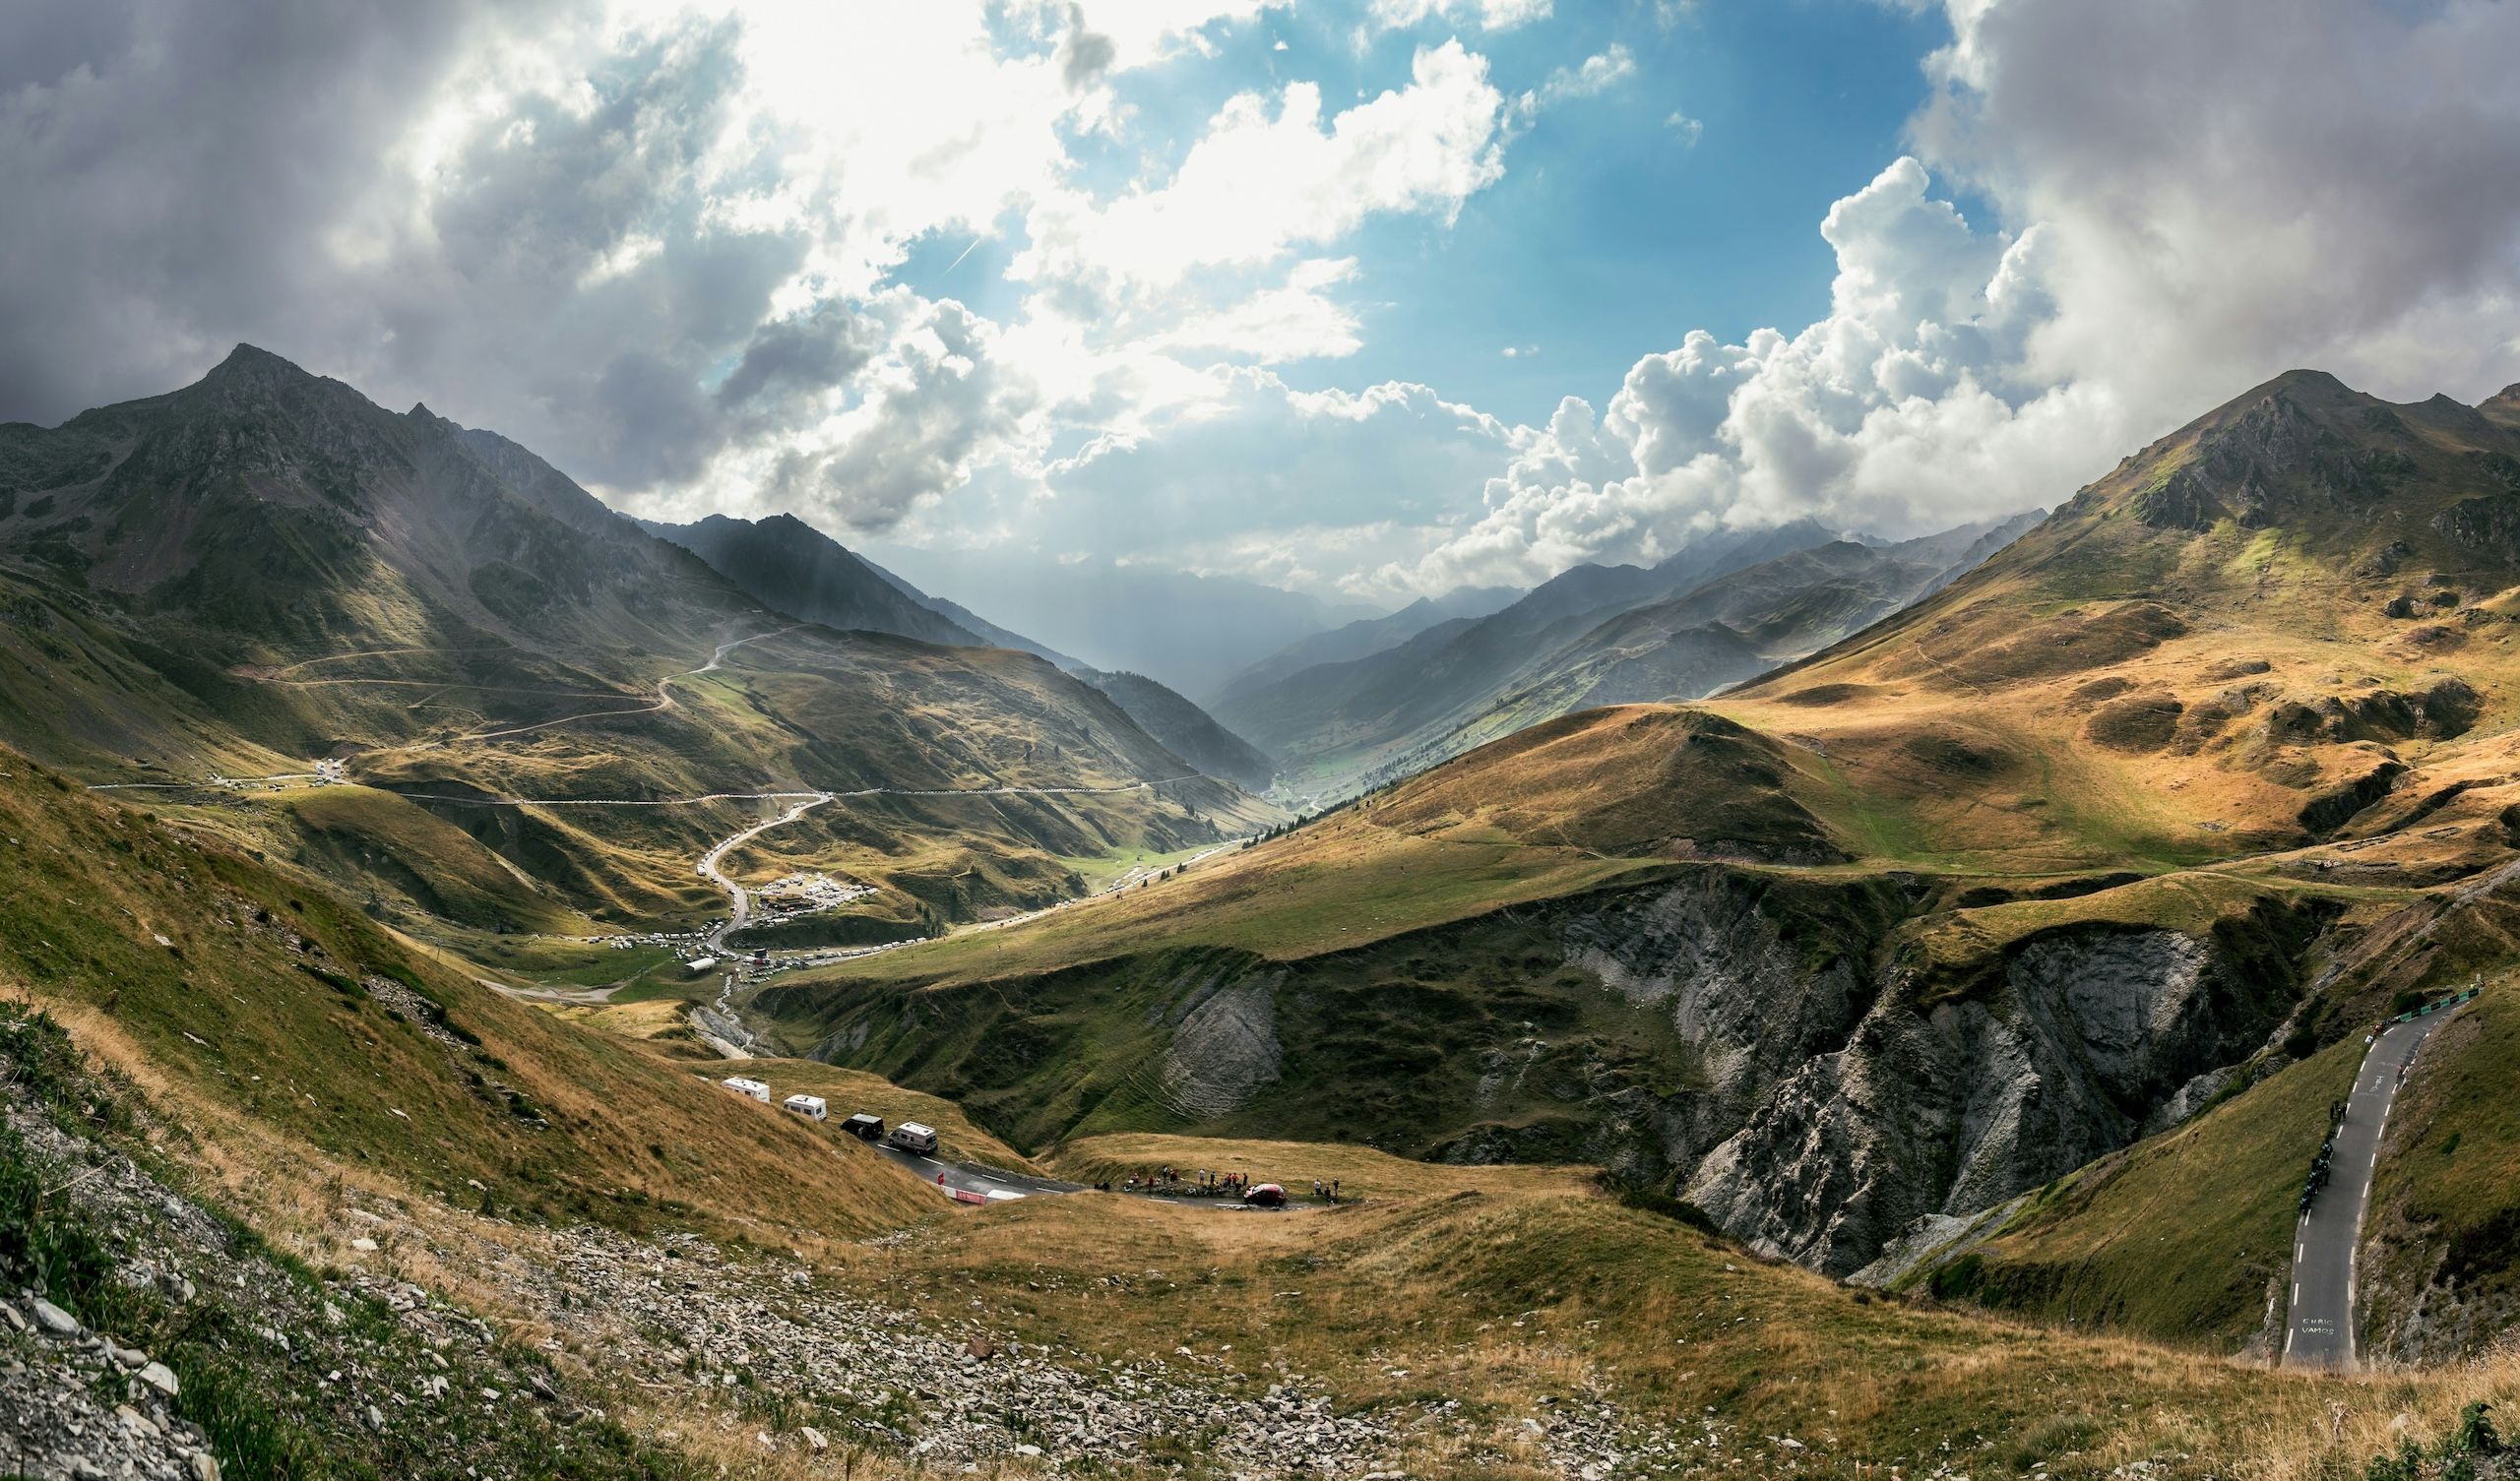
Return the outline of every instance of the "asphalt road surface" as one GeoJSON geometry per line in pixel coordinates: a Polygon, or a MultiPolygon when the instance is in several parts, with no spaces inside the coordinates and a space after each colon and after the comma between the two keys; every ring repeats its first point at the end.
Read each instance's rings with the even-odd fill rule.
{"type": "Polygon", "coordinates": [[[2426,1035],[2452,1014],[2442,1013],[2389,1026],[2369,1048],[2347,1103],[2344,1123],[2336,1138],[2331,1181],[2297,1226],[2297,1247],[2284,1355],[2286,1366],[2350,1373],[2357,1365],[2354,1320],[2359,1234],[2382,1137],[2403,1071],[2426,1035]]]}
{"type": "MultiPolygon", "coordinates": [[[[926,1182],[968,1197],[967,1202],[989,1200],[993,1194],[998,1201],[1021,1197],[1065,1195],[1086,1191],[1086,1185],[1005,1172],[990,1172],[913,1153],[886,1142],[872,1144],[875,1151],[909,1170],[926,1182]]],[[[1193,1205],[1225,1211],[1264,1211],[1230,1199],[1165,1198],[1160,1195],[1139,1194],[1131,1196],[1178,1205],[1193,1205]]]]}
{"type": "Polygon", "coordinates": [[[1020,1196],[1066,1194],[1083,1191],[1083,1185],[1009,1173],[985,1173],[967,1166],[914,1153],[888,1143],[871,1143],[875,1151],[919,1176],[923,1181],[949,1189],[985,1197],[993,1193],[1020,1196]]]}

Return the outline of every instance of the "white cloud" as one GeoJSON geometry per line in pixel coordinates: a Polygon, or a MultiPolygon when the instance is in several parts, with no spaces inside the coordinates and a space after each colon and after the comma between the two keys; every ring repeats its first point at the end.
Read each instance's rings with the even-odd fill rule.
{"type": "Polygon", "coordinates": [[[1173,286],[1198,268],[1265,266],[1298,246],[1334,241],[1378,213],[1425,213],[1449,219],[1470,195],[1495,181],[1502,173],[1502,96],[1488,81],[1486,60],[1450,40],[1416,53],[1410,83],[1325,120],[1321,90],[1310,82],[1290,83],[1273,101],[1255,93],[1227,101],[1167,182],[1101,204],[1075,193],[1051,193],[1030,216],[1031,244],[1009,271],[1018,280],[1095,283],[1109,289],[1173,286]]]}
{"type": "Polygon", "coordinates": [[[2053,237],[2048,275],[2057,311],[2033,347],[2038,371],[2050,379],[2097,378],[2175,411],[2235,392],[2271,371],[2311,363],[2373,390],[2412,399],[2444,389],[2470,399],[2509,379],[2520,304],[2520,102],[2510,64],[2520,53],[2520,7],[2469,0],[2416,6],[2365,0],[2190,0],[2129,8],[1950,0],[1955,42],[1930,63],[1937,95],[1916,128],[1928,159],[1993,198],[2010,219],[2044,222],[2053,237]]]}
{"type": "Polygon", "coordinates": [[[1604,52],[1590,56],[1574,68],[1561,67],[1553,70],[1538,92],[1538,101],[1544,105],[1569,99],[1595,96],[1634,76],[1637,70],[1633,55],[1624,44],[1615,42],[1604,52]]]}
{"type": "Polygon", "coordinates": [[[1456,25],[1475,24],[1488,31],[1508,31],[1547,17],[1552,13],[1552,0],[1372,0],[1369,17],[1372,27],[1385,30],[1407,29],[1433,19],[1456,25]]]}
{"type": "Polygon", "coordinates": [[[1230,353],[1268,365],[1314,357],[1339,357],[1354,354],[1361,347],[1360,327],[1353,311],[1330,295],[1331,289],[1354,280],[1358,271],[1354,258],[1303,260],[1294,265],[1282,285],[1260,290],[1226,308],[1195,313],[1145,341],[1147,348],[1166,350],[1201,349],[1230,353]]]}
{"type": "Polygon", "coordinates": [[[1679,137],[1684,146],[1694,148],[1703,137],[1704,127],[1703,122],[1675,109],[1664,120],[1665,126],[1679,137]]]}
{"type": "Polygon", "coordinates": [[[976,482],[953,507],[913,516],[891,538],[916,545],[989,544],[1014,548],[1086,548],[1098,556],[1208,574],[1241,575],[1333,595],[1351,586],[1356,574],[1416,557],[1443,538],[1463,488],[1473,486],[1516,446],[1517,430],[1418,384],[1383,383],[1357,391],[1295,391],[1265,368],[1219,368],[1199,374],[1196,387],[1131,430],[1107,432],[1037,469],[1033,479],[976,482]]]}
{"type": "Polygon", "coordinates": [[[1433,591],[1468,583],[1531,583],[1582,560],[1658,560],[1711,527],[1767,525],[1809,515],[1845,526],[1902,532],[2017,511],[2103,467],[2126,435],[2123,409],[2099,389],[2066,387],[2007,400],[1988,387],[2010,388],[2008,353],[2019,352],[2027,316],[2047,302],[2027,285],[2041,257],[2038,233],[2014,241],[1973,230],[1948,202],[1932,197],[1924,168],[1905,157],[1832,208],[1821,227],[1838,258],[1831,316],[1792,337],[1767,329],[1730,345],[1701,330],[1674,350],[1638,360],[1603,413],[1572,396],[1486,484],[1481,517],[1414,562],[1390,565],[1377,577],[1382,589],[1433,591]]]}

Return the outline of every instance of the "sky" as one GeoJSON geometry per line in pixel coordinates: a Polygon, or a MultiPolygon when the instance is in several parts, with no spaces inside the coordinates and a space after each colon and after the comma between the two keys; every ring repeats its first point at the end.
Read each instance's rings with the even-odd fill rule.
{"type": "Polygon", "coordinates": [[[2141,444],[2285,369],[2309,364],[2391,399],[2484,398],[2520,374],[2520,5],[2501,0],[1030,0],[690,4],[677,0],[414,0],[376,9],[264,0],[20,0],[0,20],[0,419],[42,421],[185,383],[248,340],[403,407],[412,401],[524,442],[625,511],[660,519],[792,512],[951,596],[986,608],[952,573],[1036,565],[1229,577],[1371,608],[1470,585],[1529,586],[1580,561],[1654,561],[1708,531],[1807,518],[1895,537],[2055,503],[2141,444]]]}

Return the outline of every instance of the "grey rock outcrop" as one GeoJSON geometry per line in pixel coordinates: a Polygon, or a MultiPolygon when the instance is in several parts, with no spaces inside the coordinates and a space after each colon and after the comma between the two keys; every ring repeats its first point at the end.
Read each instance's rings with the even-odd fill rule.
{"type": "Polygon", "coordinates": [[[2247,1056],[2281,1019],[2286,1000],[2208,941],[2171,931],[2098,927],[2048,936],[2017,952],[1990,992],[1932,1000],[1914,981],[1893,981],[1841,1051],[1813,1057],[1780,1083],[1737,1133],[1707,1156],[1687,1183],[1684,1196],[1753,1246],[1836,1275],[1857,1270],[1927,1215],[1966,1215],[2048,1182],[2135,1140],[2158,1111],[2190,1094],[2199,1078],[2247,1056]]]}
{"type": "Polygon", "coordinates": [[[1262,1088],[1279,1078],[1282,1050],[1276,1031],[1275,994],[1286,973],[1277,972],[1229,985],[1212,982],[1181,1009],[1164,1059],[1164,1097],[1177,1112],[1197,1120],[1228,1115],[1251,1103],[1262,1088]]]}

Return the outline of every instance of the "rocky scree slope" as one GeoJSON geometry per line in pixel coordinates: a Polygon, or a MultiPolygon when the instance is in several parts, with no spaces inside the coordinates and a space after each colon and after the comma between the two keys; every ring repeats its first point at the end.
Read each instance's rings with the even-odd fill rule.
{"type": "Polygon", "coordinates": [[[480,1321],[416,1285],[364,1268],[319,1274],[281,1254],[181,1187],[187,1133],[156,1119],[134,1089],[86,1071],[58,1026],[14,1005],[0,1005],[0,1270],[11,1290],[0,1298],[0,1470],[32,1477],[151,1477],[197,1481],[267,1476],[375,1476],[483,1472],[529,1477],[681,1477],[699,1472],[632,1438],[552,1368],[548,1354],[507,1342],[480,1321]]]}

